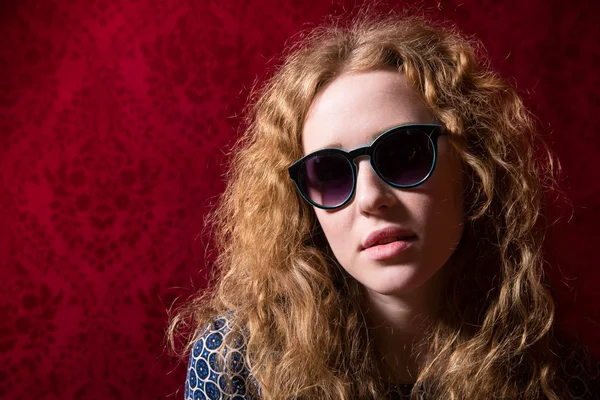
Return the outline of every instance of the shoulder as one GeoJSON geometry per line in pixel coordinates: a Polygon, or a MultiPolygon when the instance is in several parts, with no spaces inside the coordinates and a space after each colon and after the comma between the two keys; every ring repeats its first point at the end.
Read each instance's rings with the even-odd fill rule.
{"type": "Polygon", "coordinates": [[[246,364],[246,341],[241,332],[232,337],[232,330],[233,318],[231,314],[226,314],[216,318],[198,335],[190,353],[185,386],[185,399],[219,399],[232,398],[237,400],[248,399],[257,399],[252,395],[251,386],[256,386],[246,364]]]}

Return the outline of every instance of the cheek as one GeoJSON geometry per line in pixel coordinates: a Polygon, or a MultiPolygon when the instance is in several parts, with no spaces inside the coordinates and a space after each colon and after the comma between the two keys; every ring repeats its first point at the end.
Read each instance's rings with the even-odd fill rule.
{"type": "Polygon", "coordinates": [[[427,225],[429,233],[435,240],[440,247],[448,248],[449,247],[454,248],[462,235],[464,223],[463,186],[462,172],[459,165],[453,165],[446,169],[447,173],[441,176],[435,191],[432,195],[426,214],[427,225]]]}
{"type": "Polygon", "coordinates": [[[459,155],[445,142],[440,142],[440,156],[434,173],[428,181],[424,183],[422,188],[423,192],[419,196],[414,198],[413,209],[419,215],[415,215],[415,219],[419,220],[427,249],[427,253],[447,253],[449,249],[455,248],[462,235],[464,222],[463,187],[464,178],[462,168],[462,162],[459,155]]]}
{"type": "Polygon", "coordinates": [[[347,248],[349,244],[348,236],[351,231],[351,223],[348,218],[344,218],[344,210],[340,210],[334,213],[331,213],[324,210],[315,208],[315,212],[320,225],[330,247],[337,256],[342,253],[339,251],[343,249],[345,243],[347,248]]]}
{"type": "Polygon", "coordinates": [[[438,169],[433,177],[435,182],[434,197],[438,202],[438,206],[444,210],[444,214],[452,215],[455,220],[457,218],[462,220],[464,214],[463,205],[463,189],[465,178],[463,170],[462,160],[460,156],[450,144],[444,142],[443,146],[443,154],[438,161],[438,169]]]}

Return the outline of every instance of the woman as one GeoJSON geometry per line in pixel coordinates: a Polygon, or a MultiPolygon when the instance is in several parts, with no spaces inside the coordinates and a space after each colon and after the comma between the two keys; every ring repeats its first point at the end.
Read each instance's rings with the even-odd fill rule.
{"type": "Polygon", "coordinates": [[[584,367],[569,373],[553,329],[554,304],[544,282],[542,265],[543,195],[554,184],[552,157],[536,137],[532,120],[515,91],[494,73],[468,42],[452,29],[437,27],[418,18],[362,17],[347,27],[334,26],[316,29],[290,52],[274,77],[264,86],[250,112],[248,128],[236,147],[228,178],[229,184],[212,219],[219,255],[215,266],[218,276],[215,292],[199,296],[172,320],[170,335],[185,321],[192,321],[186,398],[340,399],[361,398],[416,398],[455,399],[504,398],[543,399],[593,398],[594,389],[584,367]]]}

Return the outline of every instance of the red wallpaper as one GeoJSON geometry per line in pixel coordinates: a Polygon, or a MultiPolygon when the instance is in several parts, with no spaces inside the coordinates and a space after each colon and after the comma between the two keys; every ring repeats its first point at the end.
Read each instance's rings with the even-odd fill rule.
{"type": "MultiPolygon", "coordinates": [[[[204,286],[207,236],[202,233],[202,217],[224,187],[221,178],[225,150],[235,137],[245,99],[255,80],[264,78],[291,35],[320,21],[328,13],[351,9],[357,1],[313,0],[279,2],[231,0],[88,0],[8,0],[0,3],[0,399],[81,399],[180,398],[186,371],[165,353],[163,340],[169,304],[204,286]]],[[[436,17],[454,19],[467,34],[476,34],[488,49],[494,67],[515,82],[551,139],[564,167],[564,185],[574,204],[574,218],[557,221],[548,237],[549,267],[560,304],[560,326],[584,339],[599,356],[600,316],[598,229],[600,221],[600,142],[598,66],[600,62],[598,7],[591,1],[525,1],[433,0],[407,3],[430,9],[436,17]]]]}

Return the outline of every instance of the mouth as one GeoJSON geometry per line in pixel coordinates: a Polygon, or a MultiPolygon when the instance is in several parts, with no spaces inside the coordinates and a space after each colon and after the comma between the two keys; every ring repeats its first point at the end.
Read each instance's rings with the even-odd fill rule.
{"type": "Polygon", "coordinates": [[[383,238],[367,248],[363,249],[364,254],[370,259],[378,261],[383,261],[391,259],[394,259],[406,250],[410,248],[417,239],[416,235],[410,236],[396,236],[383,238]]]}
{"type": "Polygon", "coordinates": [[[395,226],[389,226],[381,229],[373,231],[363,240],[362,245],[363,250],[395,242],[400,242],[414,240],[417,235],[412,231],[403,227],[395,226]]]}
{"type": "Polygon", "coordinates": [[[366,248],[372,248],[374,247],[386,245],[390,243],[401,241],[408,241],[412,240],[416,238],[416,235],[412,235],[408,236],[396,236],[383,238],[366,248]]]}

